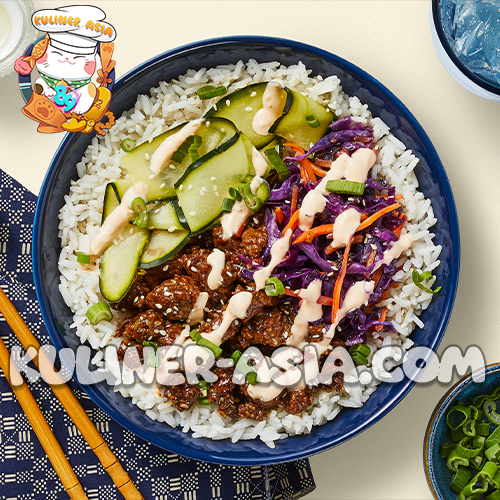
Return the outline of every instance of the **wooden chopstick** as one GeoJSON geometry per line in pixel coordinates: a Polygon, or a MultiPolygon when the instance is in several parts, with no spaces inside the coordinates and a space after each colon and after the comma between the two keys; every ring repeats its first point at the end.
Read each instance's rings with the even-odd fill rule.
{"type": "Polygon", "coordinates": [[[63,451],[43,415],[33,396],[19,372],[15,364],[10,362],[10,355],[3,341],[0,338],[0,366],[11,386],[33,429],[67,492],[72,500],[89,500],[86,495],[63,451]],[[22,381],[22,385],[13,385],[10,378],[15,376],[17,380],[22,381]]]}
{"type": "Polygon", "coordinates": [[[38,342],[25,323],[14,306],[0,287],[0,312],[4,317],[11,328],[26,350],[31,346],[37,350],[38,355],[33,361],[42,373],[49,373],[55,382],[49,385],[75,424],[110,476],[115,484],[126,500],[144,500],[142,496],[116,457],[112,452],[75,396],[59,375],[54,371],[53,366],[38,342]]]}

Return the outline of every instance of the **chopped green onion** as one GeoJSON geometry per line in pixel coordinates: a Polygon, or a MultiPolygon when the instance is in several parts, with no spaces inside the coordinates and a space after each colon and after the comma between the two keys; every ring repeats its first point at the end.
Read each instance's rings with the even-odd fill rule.
{"type": "Polygon", "coordinates": [[[202,337],[198,330],[191,330],[190,335],[191,339],[198,345],[206,348],[212,351],[212,352],[217,359],[223,352],[221,348],[215,344],[208,340],[202,337]]]}
{"type": "Polygon", "coordinates": [[[469,495],[485,493],[491,480],[492,480],[498,469],[497,465],[490,461],[488,461],[483,465],[481,469],[464,488],[462,491],[465,496],[469,495]]]}
{"type": "Polygon", "coordinates": [[[266,280],[265,285],[265,292],[267,296],[275,297],[284,294],[285,289],[283,283],[276,277],[271,277],[266,280]]]}
{"type": "Polygon", "coordinates": [[[454,492],[458,494],[462,491],[469,481],[471,475],[470,471],[463,467],[459,467],[456,473],[454,474],[452,482],[450,483],[450,487],[454,492]]]}
{"type": "Polygon", "coordinates": [[[419,273],[415,268],[412,273],[412,278],[414,283],[421,289],[428,293],[434,294],[439,292],[440,291],[442,287],[440,286],[433,291],[423,285],[422,286],[422,281],[424,281],[428,279],[433,277],[433,276],[429,271],[421,273],[419,273]]]}
{"type": "Polygon", "coordinates": [[[306,115],[305,120],[308,125],[313,128],[316,128],[320,126],[320,122],[318,118],[314,115],[312,114],[308,114],[310,115],[306,115]]]}
{"type": "MultiPolygon", "coordinates": [[[[258,382],[257,374],[253,366],[247,361],[245,366],[238,368],[245,376],[250,385],[256,385],[258,382]]],[[[230,356],[233,361],[236,368],[242,356],[241,351],[237,350],[230,356]]]]}
{"type": "Polygon", "coordinates": [[[456,447],[455,450],[458,456],[469,459],[473,458],[479,454],[483,448],[484,442],[477,448],[470,448],[471,440],[472,441],[470,437],[466,437],[461,440],[456,447]]]}
{"type": "Polygon", "coordinates": [[[369,363],[368,359],[364,356],[363,356],[358,352],[356,353],[351,355],[351,360],[352,358],[353,362],[359,365],[368,365],[369,363]]]}
{"type": "Polygon", "coordinates": [[[489,436],[490,432],[490,424],[485,422],[479,422],[477,423],[476,424],[476,434],[480,436],[487,437],[489,436]]]}
{"type": "Polygon", "coordinates": [[[235,200],[231,198],[224,198],[221,209],[221,211],[226,212],[231,212],[232,209],[235,202],[235,200]]]}
{"type": "Polygon", "coordinates": [[[448,426],[452,430],[456,430],[460,427],[469,419],[471,415],[471,411],[469,407],[460,405],[456,405],[451,408],[448,412],[446,417],[448,426]]]}
{"type": "Polygon", "coordinates": [[[254,211],[258,211],[263,205],[263,201],[257,195],[252,193],[250,185],[246,183],[242,183],[238,188],[238,192],[239,191],[242,198],[248,208],[254,211]]]}
{"type": "Polygon", "coordinates": [[[141,197],[136,197],[131,203],[131,208],[137,216],[135,220],[136,227],[143,229],[148,227],[149,221],[149,216],[146,205],[145,200],[141,197]]]}
{"type": "Polygon", "coordinates": [[[145,341],[142,343],[143,347],[152,347],[154,350],[154,354],[155,355],[151,356],[148,354],[146,361],[147,366],[152,367],[159,367],[161,363],[161,358],[159,361],[157,354],[158,345],[154,342],[150,341],[145,341]]]}
{"type": "Polygon", "coordinates": [[[498,443],[486,449],[484,454],[488,460],[493,461],[497,459],[497,455],[500,450],[500,444],[498,443]]]}
{"type": "Polygon", "coordinates": [[[216,87],[212,85],[208,85],[198,89],[197,92],[198,95],[201,100],[205,100],[224,95],[228,92],[225,86],[218,86],[216,87]]]}
{"type": "Polygon", "coordinates": [[[359,343],[349,348],[349,353],[352,355],[358,353],[367,359],[371,352],[371,350],[367,345],[363,343],[359,343]]]}
{"type": "Polygon", "coordinates": [[[452,472],[456,472],[457,471],[459,466],[463,466],[467,467],[469,464],[469,459],[464,457],[460,457],[455,448],[450,454],[447,459],[447,465],[448,469],[452,472]]]}
{"type": "Polygon", "coordinates": [[[498,426],[499,424],[500,426],[500,416],[496,411],[496,402],[492,400],[487,400],[483,402],[483,407],[485,414],[486,418],[493,424],[498,426]]]}
{"type": "Polygon", "coordinates": [[[194,135],[192,144],[189,146],[188,151],[193,162],[199,159],[200,157],[198,150],[199,148],[202,144],[202,139],[199,135],[194,135]]]}
{"type": "Polygon", "coordinates": [[[205,398],[207,396],[208,392],[208,388],[209,386],[206,380],[200,380],[198,384],[198,386],[202,392],[202,394],[205,398]]]}
{"type": "Polygon", "coordinates": [[[198,404],[202,406],[212,405],[206,396],[204,397],[200,397],[198,400],[198,404]]]}
{"type": "Polygon", "coordinates": [[[135,140],[134,140],[130,138],[126,138],[122,141],[121,146],[122,150],[128,153],[129,152],[130,152],[135,148],[136,144],[135,140]]]}
{"type": "Polygon", "coordinates": [[[456,444],[457,443],[467,436],[464,434],[462,427],[459,428],[454,430],[450,428],[450,437],[452,442],[456,444]]]}
{"type": "Polygon", "coordinates": [[[347,180],[345,179],[335,179],[327,181],[326,188],[327,191],[336,193],[340,194],[355,195],[363,195],[365,188],[365,183],[347,180]]]}
{"type": "Polygon", "coordinates": [[[487,438],[485,442],[485,447],[488,448],[494,445],[495,444],[500,443],[500,427],[497,427],[487,438]]]}
{"type": "Polygon", "coordinates": [[[444,443],[443,442],[440,446],[439,453],[441,457],[446,458],[448,457],[452,450],[453,451],[456,447],[456,445],[452,443],[448,442],[444,443]]]}
{"type": "Polygon", "coordinates": [[[484,500],[500,500],[500,491],[497,487],[497,489],[493,491],[490,495],[486,496],[485,496],[484,500]]]}
{"type": "Polygon", "coordinates": [[[179,148],[175,151],[171,157],[172,161],[176,162],[177,163],[181,163],[184,159],[185,157],[188,153],[190,148],[194,141],[194,137],[195,136],[191,135],[190,136],[186,138],[179,148]]]}
{"type": "Polygon", "coordinates": [[[271,165],[276,171],[278,175],[279,180],[283,181],[290,176],[290,172],[288,168],[279,155],[275,148],[270,148],[263,151],[269,161],[271,165]]]}
{"type": "Polygon", "coordinates": [[[110,310],[109,305],[105,302],[100,302],[93,305],[88,309],[86,313],[87,317],[92,325],[95,325],[102,321],[111,321],[113,316],[110,310]]]}
{"type": "Polygon", "coordinates": [[[232,198],[236,201],[241,201],[242,199],[242,197],[238,190],[239,189],[233,188],[235,187],[230,187],[228,192],[231,197],[232,198]]]}
{"type": "Polygon", "coordinates": [[[470,460],[469,463],[470,467],[471,467],[478,470],[480,469],[484,461],[484,457],[483,454],[480,454],[470,460]]]}
{"type": "Polygon", "coordinates": [[[90,264],[90,254],[82,252],[78,252],[77,255],[77,262],[80,264],[86,265],[90,264]]]}

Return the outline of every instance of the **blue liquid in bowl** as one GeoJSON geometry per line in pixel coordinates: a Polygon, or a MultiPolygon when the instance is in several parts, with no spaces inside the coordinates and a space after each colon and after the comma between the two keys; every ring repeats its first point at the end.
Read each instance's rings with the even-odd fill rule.
{"type": "Polygon", "coordinates": [[[442,27],[448,44],[463,65],[470,71],[480,78],[496,87],[500,87],[500,0],[441,0],[439,6],[442,27]]]}

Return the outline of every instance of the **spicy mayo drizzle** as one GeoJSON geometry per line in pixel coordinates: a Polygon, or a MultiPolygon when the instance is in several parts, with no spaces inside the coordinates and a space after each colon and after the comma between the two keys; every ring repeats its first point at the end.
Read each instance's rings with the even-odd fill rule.
{"type": "Polygon", "coordinates": [[[286,94],[283,90],[283,86],[277,80],[271,80],[266,86],[262,99],[263,106],[255,115],[252,122],[252,127],[255,133],[262,135],[267,135],[271,126],[282,114],[286,101],[286,94]]]}

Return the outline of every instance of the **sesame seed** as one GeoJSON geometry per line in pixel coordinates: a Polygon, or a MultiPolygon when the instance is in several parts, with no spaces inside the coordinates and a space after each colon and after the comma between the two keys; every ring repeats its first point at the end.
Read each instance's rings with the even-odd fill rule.
{"type": "Polygon", "coordinates": [[[145,155],[145,159],[148,160],[150,159],[150,156],[147,152],[145,155]]]}
{"type": "Polygon", "coordinates": [[[213,175],[210,179],[211,181],[215,181],[216,179],[215,175],[214,177],[213,175]]]}
{"type": "Polygon", "coordinates": [[[207,192],[207,188],[205,187],[201,187],[201,190],[205,192],[207,192]]]}
{"type": "Polygon", "coordinates": [[[170,169],[175,170],[176,169],[175,165],[171,164],[169,166],[170,169]]]}
{"type": "Polygon", "coordinates": [[[200,196],[204,196],[205,193],[201,188],[199,192],[200,196]]]}
{"type": "Polygon", "coordinates": [[[253,97],[254,97],[258,94],[254,91],[253,91],[250,96],[253,97]]]}
{"type": "Polygon", "coordinates": [[[218,198],[219,196],[219,192],[217,191],[216,190],[215,194],[218,198]]]}
{"type": "Polygon", "coordinates": [[[172,312],[172,309],[171,308],[167,308],[166,313],[168,314],[172,312]]]}
{"type": "Polygon", "coordinates": [[[192,272],[198,272],[198,270],[193,266],[190,268],[192,272]]]}
{"type": "Polygon", "coordinates": [[[188,185],[188,190],[191,190],[192,189],[192,185],[188,185]]]}
{"type": "Polygon", "coordinates": [[[228,98],[225,102],[226,104],[226,106],[230,106],[231,102],[228,98]]]}
{"type": "Polygon", "coordinates": [[[138,302],[139,298],[140,297],[136,297],[135,296],[134,303],[138,302]]]}
{"type": "Polygon", "coordinates": [[[167,265],[163,267],[163,271],[167,271],[169,267],[169,265],[167,265]]]}
{"type": "Polygon", "coordinates": [[[195,216],[196,214],[196,212],[194,211],[192,211],[190,212],[189,213],[190,216],[195,216]]]}
{"type": "Polygon", "coordinates": [[[182,191],[183,190],[183,186],[182,183],[179,187],[179,191],[182,191]]]}
{"type": "Polygon", "coordinates": [[[219,130],[224,133],[225,131],[225,127],[224,129],[223,127],[219,130]]]}
{"type": "Polygon", "coordinates": [[[153,174],[149,175],[149,179],[153,179],[155,176],[156,175],[153,174]]]}
{"type": "Polygon", "coordinates": [[[228,271],[227,274],[227,275],[231,277],[234,275],[232,273],[228,271]]]}
{"type": "Polygon", "coordinates": [[[251,112],[253,108],[249,106],[245,108],[245,111],[250,112],[251,112]]]}
{"type": "Polygon", "coordinates": [[[253,219],[253,222],[256,224],[258,224],[258,220],[255,216],[253,219]]]}
{"type": "Polygon", "coordinates": [[[210,121],[207,120],[206,122],[206,126],[209,127],[210,125],[210,121]]]}
{"type": "Polygon", "coordinates": [[[168,228],[168,231],[171,232],[175,232],[177,228],[176,226],[172,226],[168,228]]]}
{"type": "Polygon", "coordinates": [[[156,307],[161,310],[162,309],[162,305],[160,304],[156,304],[156,307]]]}
{"type": "Polygon", "coordinates": [[[213,188],[214,189],[212,190],[217,191],[217,187],[214,183],[213,188]]]}
{"type": "Polygon", "coordinates": [[[132,235],[134,232],[134,230],[132,229],[129,230],[129,235],[132,235]]]}
{"type": "Polygon", "coordinates": [[[165,187],[165,183],[162,183],[160,186],[160,188],[164,188],[165,187]]]}

